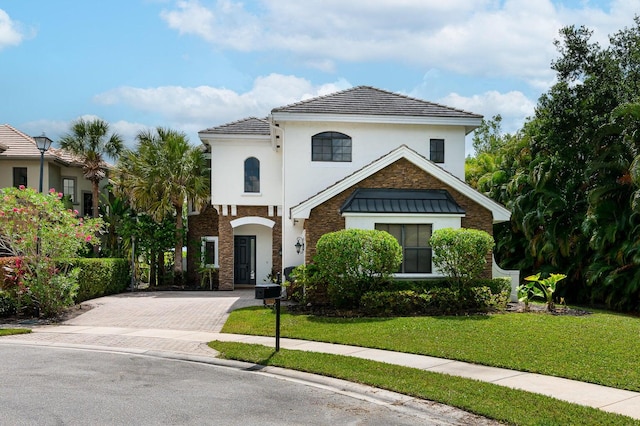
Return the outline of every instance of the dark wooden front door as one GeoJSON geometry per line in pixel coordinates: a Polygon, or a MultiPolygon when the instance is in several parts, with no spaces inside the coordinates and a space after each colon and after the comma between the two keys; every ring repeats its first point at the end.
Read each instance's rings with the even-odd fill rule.
{"type": "Polygon", "coordinates": [[[255,268],[256,264],[256,236],[234,236],[234,284],[247,284],[256,285],[256,272],[255,268]]]}

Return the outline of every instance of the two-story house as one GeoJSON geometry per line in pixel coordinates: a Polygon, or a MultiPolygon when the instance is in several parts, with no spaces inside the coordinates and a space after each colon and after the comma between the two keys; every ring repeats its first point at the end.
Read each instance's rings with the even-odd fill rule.
{"type": "MultiPolygon", "coordinates": [[[[29,136],[9,125],[0,125],[0,188],[23,186],[39,189],[41,153],[33,137],[29,136]]],[[[82,163],[68,152],[51,147],[44,153],[43,172],[42,176],[43,184],[43,191],[47,192],[51,188],[70,197],[75,208],[84,216],[92,214],[92,187],[90,182],[83,177],[82,163]]]]}
{"type": "MultiPolygon", "coordinates": [[[[189,256],[192,271],[199,262],[219,267],[219,288],[229,290],[240,284],[254,285],[269,281],[275,273],[281,273],[289,267],[312,261],[317,240],[325,233],[347,228],[388,230],[402,245],[404,261],[398,277],[415,279],[440,276],[433,266],[429,237],[434,230],[447,227],[480,229],[492,234],[493,224],[510,220],[510,211],[471,187],[464,182],[465,137],[482,122],[479,115],[366,86],[359,87],[273,109],[267,119],[249,118],[201,131],[199,135],[211,156],[211,205],[189,218],[190,240],[201,248],[189,256]]],[[[490,260],[486,276],[512,276],[515,289],[518,272],[502,271],[490,260]]]]}

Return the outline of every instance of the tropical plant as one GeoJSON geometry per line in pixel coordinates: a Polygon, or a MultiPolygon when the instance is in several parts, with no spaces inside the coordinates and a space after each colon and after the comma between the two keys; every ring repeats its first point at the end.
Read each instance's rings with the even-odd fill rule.
{"type": "Polygon", "coordinates": [[[397,271],[402,261],[402,250],[397,240],[387,232],[375,230],[347,229],[325,234],[317,242],[314,260],[322,277],[328,285],[328,294],[333,304],[339,307],[357,307],[361,297],[364,293],[380,289],[383,284],[388,282],[393,273],[397,271]]]}
{"type": "Polygon", "coordinates": [[[135,211],[149,214],[158,224],[168,217],[175,218],[174,278],[177,284],[182,278],[182,250],[184,237],[183,211],[188,199],[198,205],[202,204],[210,194],[209,183],[209,176],[203,151],[197,147],[189,145],[187,136],[181,132],[161,127],[157,127],[154,131],[146,130],[141,132],[136,136],[137,144],[135,150],[125,150],[118,164],[116,176],[116,190],[127,197],[135,211]]]}
{"type": "Polygon", "coordinates": [[[450,278],[459,289],[468,288],[475,279],[479,278],[485,269],[486,259],[494,244],[492,236],[482,230],[461,228],[457,229],[449,228],[443,228],[433,232],[430,241],[433,253],[433,263],[441,273],[450,278]]]}
{"type": "Polygon", "coordinates": [[[566,278],[566,275],[562,274],[556,274],[552,273],[547,277],[541,280],[541,273],[536,274],[523,278],[529,283],[519,287],[519,294],[525,293],[527,308],[528,306],[528,302],[531,298],[531,296],[543,298],[546,303],[548,311],[555,311],[555,306],[553,296],[556,290],[557,284],[561,280],[566,278]]]}
{"type": "Polygon", "coordinates": [[[123,148],[123,139],[118,133],[109,133],[109,124],[99,118],[88,120],[81,118],[72,123],[70,132],[62,137],[59,142],[61,148],[66,150],[77,156],[83,165],[83,176],[92,183],[92,217],[99,217],[99,184],[106,176],[107,164],[105,160],[105,155],[116,160],[123,148]]]}
{"type": "Polygon", "coordinates": [[[0,250],[16,257],[12,263],[4,268],[9,279],[9,285],[0,290],[0,298],[10,299],[18,312],[23,308],[29,308],[45,316],[55,315],[63,308],[71,304],[78,288],[78,270],[58,261],[62,259],[72,258],[88,244],[99,244],[99,239],[94,237],[103,227],[100,219],[84,219],[77,216],[77,211],[67,210],[61,201],[62,195],[53,189],[47,194],[42,194],[32,189],[23,187],[0,189],[0,250]]]}

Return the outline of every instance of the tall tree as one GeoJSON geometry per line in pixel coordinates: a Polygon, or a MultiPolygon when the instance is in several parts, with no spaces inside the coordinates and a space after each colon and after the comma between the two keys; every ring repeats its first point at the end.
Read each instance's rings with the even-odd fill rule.
{"type": "Polygon", "coordinates": [[[159,224],[165,217],[174,216],[176,225],[175,236],[175,251],[174,278],[178,283],[182,277],[182,251],[184,235],[183,212],[188,199],[199,205],[204,202],[210,194],[209,176],[203,151],[197,147],[192,147],[188,142],[187,136],[181,132],[161,127],[157,127],[154,131],[147,130],[140,132],[136,137],[137,142],[135,150],[125,150],[118,165],[118,185],[121,191],[127,195],[133,208],[137,211],[149,213],[159,224]]]}
{"type": "Polygon", "coordinates": [[[123,139],[118,133],[109,133],[109,124],[101,119],[86,120],[81,118],[72,123],[70,132],[59,141],[61,148],[66,150],[77,156],[83,164],[83,176],[92,183],[92,217],[99,217],[99,182],[106,177],[107,164],[105,160],[105,155],[116,160],[123,149],[123,139]]]}
{"type": "Polygon", "coordinates": [[[509,200],[506,204],[512,208],[513,239],[511,248],[525,247],[522,257],[529,262],[522,269],[565,273],[569,277],[559,292],[570,300],[606,302],[612,307],[637,308],[640,304],[634,288],[640,288],[640,263],[635,265],[635,241],[640,235],[634,212],[630,211],[630,202],[635,193],[628,173],[637,150],[627,135],[633,124],[620,131],[622,112],[614,113],[619,106],[640,99],[640,18],[635,18],[635,25],[610,36],[610,45],[605,48],[591,41],[591,31],[583,27],[567,27],[561,30],[561,39],[555,43],[561,55],[552,65],[557,74],[557,83],[539,100],[534,117],[525,125],[521,135],[528,141],[530,162],[524,171],[515,173],[506,187],[509,200]],[[617,300],[608,297],[613,282],[629,287],[616,293],[617,300]],[[636,302],[620,304],[619,295],[636,302]]]}

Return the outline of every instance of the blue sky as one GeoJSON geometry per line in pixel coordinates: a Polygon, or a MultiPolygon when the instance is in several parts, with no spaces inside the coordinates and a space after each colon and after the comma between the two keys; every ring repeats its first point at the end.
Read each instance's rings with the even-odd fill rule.
{"type": "Polygon", "coordinates": [[[552,43],[564,25],[585,25],[594,31],[592,39],[606,45],[607,35],[633,24],[633,16],[640,12],[640,0],[302,0],[109,0],[0,0],[0,124],[9,124],[33,136],[44,132],[55,140],[68,131],[71,122],[80,117],[101,117],[133,147],[136,132],[159,125],[184,131],[195,145],[199,130],[250,116],[265,117],[273,107],[359,85],[369,85],[490,116],[502,114],[504,131],[517,131],[527,116],[532,116],[538,97],[552,85],[554,76],[548,65],[558,55],[552,43]]]}

